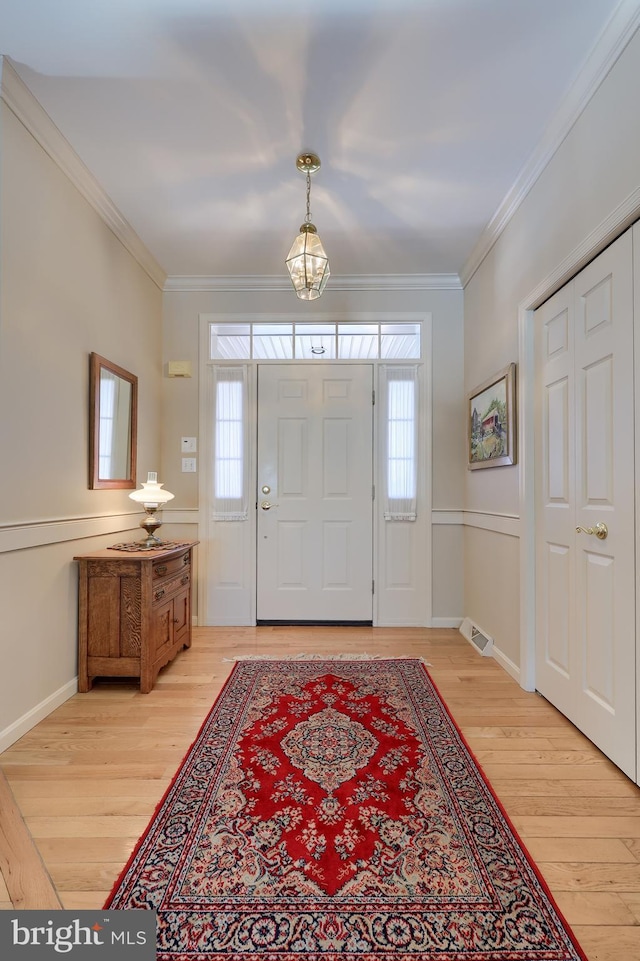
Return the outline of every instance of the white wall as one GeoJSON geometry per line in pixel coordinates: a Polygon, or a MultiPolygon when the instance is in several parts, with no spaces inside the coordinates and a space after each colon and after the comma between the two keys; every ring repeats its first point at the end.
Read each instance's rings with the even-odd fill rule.
{"type": "Polygon", "coordinates": [[[0,636],[0,749],[5,747],[58,702],[74,692],[77,673],[77,567],[72,557],[132,537],[140,515],[124,491],[93,491],[88,489],[89,353],[94,350],[139,376],[138,475],[159,467],[161,436],[160,396],[162,292],[116,238],[96,212],[5,104],[0,102],[0,446],[0,604],[3,614],[0,636]]]}
{"type": "MultiPolygon", "coordinates": [[[[600,227],[637,190],[640,183],[640,113],[636,104],[640,80],[640,35],[636,35],[616,63],[465,289],[464,306],[465,370],[464,381],[467,392],[519,356],[518,327],[520,305],[526,305],[530,295],[566,261],[578,265],[578,252],[592,234],[602,235],[600,227]]],[[[493,636],[498,649],[516,665],[520,664],[520,564],[512,533],[500,533],[504,524],[500,515],[520,515],[520,465],[466,473],[465,508],[478,514],[490,529],[493,517],[495,530],[467,527],[465,534],[465,615],[478,623],[493,636]],[[501,586],[497,600],[487,588],[489,576],[501,586]]]]}
{"type": "MultiPolygon", "coordinates": [[[[332,290],[330,284],[319,302],[303,305],[291,290],[227,292],[199,291],[169,291],[165,294],[163,346],[164,356],[163,405],[164,413],[162,478],[167,488],[176,494],[176,517],[185,522],[193,511],[193,524],[197,523],[198,495],[198,475],[181,473],[180,437],[198,435],[198,357],[199,317],[201,313],[238,314],[299,314],[302,306],[308,308],[310,319],[317,312],[345,316],[366,313],[406,313],[431,312],[433,320],[433,409],[432,413],[433,445],[432,475],[434,511],[460,511],[463,503],[465,442],[461,434],[451,430],[451,424],[459,424],[463,416],[462,296],[461,290],[350,291],[332,290]],[[165,368],[170,359],[191,361],[193,376],[189,379],[168,379],[165,368]]],[[[437,541],[438,555],[434,556],[433,615],[441,620],[462,618],[463,592],[462,572],[463,568],[461,528],[459,524],[438,525],[437,541]]],[[[195,538],[197,528],[184,529],[195,538]]],[[[173,511],[164,511],[169,520],[173,511]]]]}

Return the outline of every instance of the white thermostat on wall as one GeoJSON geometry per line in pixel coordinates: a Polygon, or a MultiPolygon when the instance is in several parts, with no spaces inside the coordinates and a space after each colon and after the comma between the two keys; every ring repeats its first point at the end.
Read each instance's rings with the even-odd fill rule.
{"type": "Polygon", "coordinates": [[[186,360],[168,361],[168,376],[173,377],[190,378],[192,375],[191,366],[191,362],[186,360]]]}

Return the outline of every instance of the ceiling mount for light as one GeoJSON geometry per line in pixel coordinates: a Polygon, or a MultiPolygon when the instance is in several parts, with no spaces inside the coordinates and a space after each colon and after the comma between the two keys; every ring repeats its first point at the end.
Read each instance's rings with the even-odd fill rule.
{"type": "Polygon", "coordinates": [[[293,286],[299,299],[314,300],[321,296],[330,274],[328,259],[314,225],[311,221],[310,203],[311,175],[322,166],[319,158],[315,153],[307,152],[299,155],[296,160],[296,166],[299,171],[306,174],[307,189],[306,194],[306,214],[305,219],[287,257],[286,262],[293,286]]]}

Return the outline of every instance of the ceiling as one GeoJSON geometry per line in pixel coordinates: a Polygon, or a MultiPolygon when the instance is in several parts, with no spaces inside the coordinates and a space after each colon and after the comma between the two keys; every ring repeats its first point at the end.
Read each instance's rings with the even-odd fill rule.
{"type": "Polygon", "coordinates": [[[492,219],[534,174],[544,152],[565,134],[583,91],[591,89],[639,11],[635,0],[372,0],[58,0],[0,0],[0,49],[168,276],[285,275],[284,259],[305,214],[305,180],[294,164],[301,149],[318,152],[323,165],[312,181],[311,212],[331,262],[332,275],[462,273],[492,219]]]}

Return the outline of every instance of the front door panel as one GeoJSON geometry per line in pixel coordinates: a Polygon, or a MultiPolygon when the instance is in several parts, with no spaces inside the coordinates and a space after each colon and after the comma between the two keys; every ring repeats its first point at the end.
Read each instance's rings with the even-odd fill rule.
{"type": "Polygon", "coordinates": [[[373,370],[369,365],[260,365],[258,369],[258,425],[257,620],[346,621],[372,619],[372,440],[373,436],[372,407],[373,370]]]}

